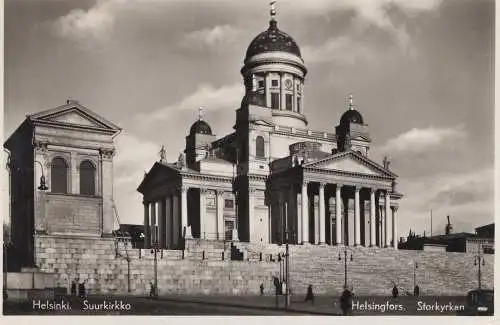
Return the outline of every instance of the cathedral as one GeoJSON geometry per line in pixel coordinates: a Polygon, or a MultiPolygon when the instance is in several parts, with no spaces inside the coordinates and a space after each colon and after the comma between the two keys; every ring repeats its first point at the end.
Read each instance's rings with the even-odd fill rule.
{"type": "Polygon", "coordinates": [[[137,190],[143,195],[144,212],[145,246],[174,249],[182,247],[185,239],[198,238],[207,240],[240,241],[255,243],[280,243],[322,245],[336,245],[397,248],[397,217],[398,201],[403,195],[396,190],[397,175],[391,171],[389,159],[385,158],[382,165],[368,158],[371,140],[368,127],[361,114],[355,107],[351,95],[348,108],[342,115],[334,133],[312,130],[308,127],[307,108],[304,104],[306,67],[299,47],[292,37],[279,29],[275,10],[271,8],[271,17],[268,29],[256,36],[248,47],[241,72],[245,88],[245,94],[236,113],[234,132],[218,138],[202,115],[192,125],[186,138],[184,151],[175,162],[167,162],[164,147],[160,153],[160,158],[145,175],[137,190]]]}

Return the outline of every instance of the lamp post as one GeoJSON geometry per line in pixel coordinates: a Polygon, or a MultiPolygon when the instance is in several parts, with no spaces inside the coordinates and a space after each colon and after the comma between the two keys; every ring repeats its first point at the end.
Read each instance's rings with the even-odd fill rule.
{"type": "Polygon", "coordinates": [[[413,277],[414,289],[416,286],[416,269],[418,268],[418,264],[415,260],[414,263],[414,268],[413,277]]]}
{"type": "Polygon", "coordinates": [[[285,250],[285,276],[286,280],[285,295],[285,309],[288,309],[290,304],[289,297],[290,299],[289,290],[289,235],[288,226],[285,231],[285,250]]]}
{"type": "Polygon", "coordinates": [[[481,263],[484,267],[485,263],[484,256],[481,255],[480,244],[480,242],[478,242],[478,250],[477,255],[474,256],[474,263],[475,267],[477,264],[478,268],[478,275],[477,273],[478,279],[478,289],[481,289],[481,263]]]}
{"type": "MultiPolygon", "coordinates": [[[[345,274],[344,281],[344,289],[347,289],[347,248],[345,248],[344,251],[344,270],[345,274]]],[[[341,261],[342,259],[342,258],[339,252],[338,260],[341,261]]],[[[353,256],[351,252],[350,261],[352,262],[353,260],[353,256]]]]}
{"type": "Polygon", "coordinates": [[[155,237],[155,240],[153,244],[153,249],[151,250],[152,254],[154,251],[154,286],[152,292],[152,296],[154,297],[158,297],[158,287],[157,268],[158,268],[157,263],[158,242],[156,238],[155,237]]]}

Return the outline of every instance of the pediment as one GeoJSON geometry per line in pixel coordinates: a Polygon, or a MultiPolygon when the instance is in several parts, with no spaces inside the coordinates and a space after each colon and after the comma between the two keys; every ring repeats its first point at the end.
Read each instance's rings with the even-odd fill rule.
{"type": "Polygon", "coordinates": [[[58,107],[40,112],[35,114],[29,115],[29,118],[33,121],[43,123],[50,123],[58,125],[94,128],[113,132],[117,132],[121,129],[114,124],[87,108],[75,101],[71,102],[71,101],[66,104],[58,107]]]}
{"type": "Polygon", "coordinates": [[[76,110],[65,112],[64,114],[49,118],[45,119],[58,122],[66,124],[70,124],[77,125],[93,127],[102,127],[103,125],[90,118],[85,116],[79,112],[75,109],[76,110]]]}
{"type": "Polygon", "coordinates": [[[352,173],[375,176],[390,177],[394,177],[396,175],[380,166],[374,162],[365,157],[353,152],[349,152],[347,153],[335,154],[320,160],[305,164],[304,167],[316,168],[320,169],[352,173]]]}

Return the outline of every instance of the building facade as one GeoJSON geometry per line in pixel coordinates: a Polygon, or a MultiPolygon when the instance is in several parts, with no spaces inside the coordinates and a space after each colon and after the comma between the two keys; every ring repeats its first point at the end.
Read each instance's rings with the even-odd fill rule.
{"type": "Polygon", "coordinates": [[[291,243],[304,244],[359,245],[397,248],[397,218],[398,200],[403,196],[396,189],[397,176],[390,170],[388,158],[381,165],[368,158],[371,141],[368,127],[359,111],[355,109],[352,97],[334,132],[308,129],[307,108],[304,104],[306,67],[298,45],[289,35],[280,30],[272,10],[268,29],[256,36],[249,45],[241,72],[246,92],[237,113],[233,133],[217,138],[210,126],[201,116],[192,126],[186,139],[186,145],[177,162],[166,162],[163,148],[159,159],[145,176],[137,191],[143,194],[145,235],[146,244],[169,248],[181,247],[184,238],[200,238],[216,240],[237,240],[258,243],[282,243],[287,240],[291,243]]]}
{"type": "Polygon", "coordinates": [[[113,173],[114,137],[120,132],[120,128],[73,100],[69,100],[63,105],[28,116],[3,145],[9,152],[9,164],[11,195],[10,207],[11,217],[11,241],[21,265],[33,265],[35,258],[34,238],[39,234],[65,237],[70,236],[111,236],[114,227],[113,194],[113,173]]]}

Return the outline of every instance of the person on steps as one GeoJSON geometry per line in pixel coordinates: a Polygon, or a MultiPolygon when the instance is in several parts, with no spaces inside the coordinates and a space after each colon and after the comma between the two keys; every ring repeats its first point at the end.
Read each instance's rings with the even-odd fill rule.
{"type": "Polygon", "coordinates": [[[398,294],[399,292],[397,287],[395,283],[394,286],[392,290],[392,294],[393,298],[397,298],[398,296],[398,294]]]}

